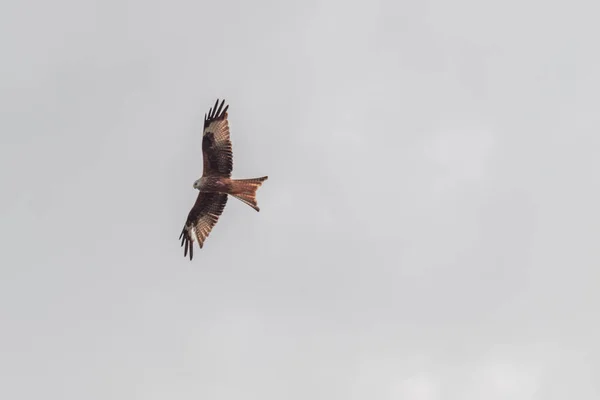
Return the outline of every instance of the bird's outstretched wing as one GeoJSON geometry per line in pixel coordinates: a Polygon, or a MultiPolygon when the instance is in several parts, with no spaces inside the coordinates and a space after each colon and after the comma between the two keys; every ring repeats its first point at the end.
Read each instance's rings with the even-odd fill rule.
{"type": "Polygon", "coordinates": [[[224,99],[219,105],[219,99],[205,116],[204,124],[202,145],[203,157],[203,176],[208,176],[231,177],[233,165],[232,146],[229,130],[227,109],[228,111],[228,105],[223,108],[225,101],[224,99]]]}
{"type": "Polygon", "coordinates": [[[200,192],[194,205],[189,214],[185,225],[179,238],[181,239],[181,246],[184,246],[184,258],[188,253],[191,261],[193,257],[193,243],[196,239],[200,248],[202,248],[203,244],[222,213],[227,202],[227,194],[223,193],[204,192],[200,192]]]}

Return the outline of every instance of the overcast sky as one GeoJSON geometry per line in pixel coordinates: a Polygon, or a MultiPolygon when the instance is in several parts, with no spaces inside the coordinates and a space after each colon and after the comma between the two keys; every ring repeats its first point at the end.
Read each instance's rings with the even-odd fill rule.
{"type": "Polygon", "coordinates": [[[600,399],[599,237],[600,59],[597,1],[518,0],[300,1],[38,1],[8,0],[0,4],[0,244],[0,398],[7,399],[106,400],[157,399],[490,400],[600,399]],[[234,177],[270,176],[258,193],[259,212],[232,198],[206,243],[190,264],[177,239],[197,194],[191,185],[202,173],[201,133],[203,116],[219,97],[228,100],[234,155],[234,177]]]}

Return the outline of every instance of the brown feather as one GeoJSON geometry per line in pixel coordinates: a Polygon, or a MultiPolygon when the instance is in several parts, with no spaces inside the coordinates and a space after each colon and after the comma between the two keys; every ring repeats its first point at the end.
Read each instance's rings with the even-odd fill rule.
{"type": "Polygon", "coordinates": [[[203,176],[211,176],[230,177],[233,167],[232,143],[230,137],[227,112],[230,105],[223,107],[225,102],[224,99],[219,106],[218,98],[214,106],[205,117],[204,125],[202,146],[204,163],[203,176]]]}
{"type": "Polygon", "coordinates": [[[232,146],[229,129],[227,112],[229,107],[224,100],[219,103],[218,99],[205,115],[202,141],[203,161],[203,173],[199,193],[195,203],[189,213],[183,229],[180,235],[181,245],[184,249],[184,256],[193,259],[194,239],[198,242],[200,249],[218,221],[227,202],[228,195],[232,195],[252,207],[257,211],[260,211],[256,199],[257,190],[267,178],[266,176],[258,178],[236,180],[230,179],[233,166],[232,146]]]}
{"type": "Polygon", "coordinates": [[[227,201],[227,194],[212,192],[199,192],[197,199],[193,207],[190,211],[181,235],[183,237],[182,242],[185,245],[184,250],[184,258],[189,251],[191,261],[193,258],[193,235],[195,234],[200,248],[202,248],[205,240],[208,237],[223,211],[227,201]]]}

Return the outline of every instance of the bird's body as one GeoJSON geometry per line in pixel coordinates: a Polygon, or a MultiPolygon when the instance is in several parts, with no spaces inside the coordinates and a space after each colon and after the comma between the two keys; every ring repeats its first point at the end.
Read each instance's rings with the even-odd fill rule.
{"type": "Polygon", "coordinates": [[[197,241],[200,249],[221,215],[227,202],[228,195],[233,196],[260,212],[256,199],[256,191],[268,177],[245,179],[232,179],[231,174],[233,165],[232,148],[229,133],[227,106],[223,109],[224,103],[223,100],[217,110],[218,100],[205,117],[202,146],[204,162],[203,176],[194,182],[193,187],[199,191],[197,199],[189,214],[180,236],[181,244],[184,248],[184,257],[189,253],[190,261],[193,257],[193,242],[197,241]]]}
{"type": "Polygon", "coordinates": [[[202,177],[194,182],[194,187],[200,191],[209,192],[217,192],[228,193],[228,190],[230,190],[232,179],[228,178],[218,177],[202,177]]]}

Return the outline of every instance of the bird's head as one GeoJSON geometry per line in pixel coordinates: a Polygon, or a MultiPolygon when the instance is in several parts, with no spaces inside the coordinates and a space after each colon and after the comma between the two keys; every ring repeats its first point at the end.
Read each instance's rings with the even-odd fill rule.
{"type": "Polygon", "coordinates": [[[193,187],[194,189],[198,189],[199,191],[200,185],[200,179],[199,179],[195,181],[194,180],[193,187]]]}

